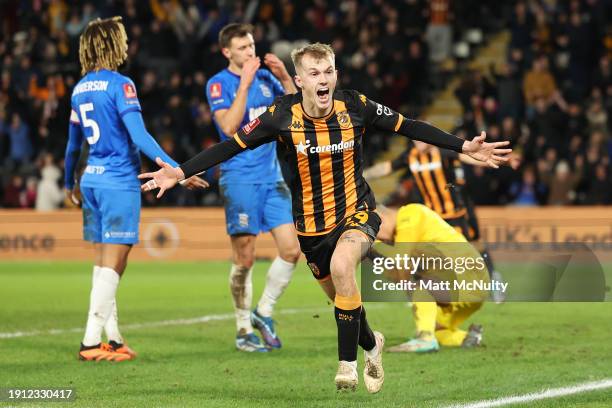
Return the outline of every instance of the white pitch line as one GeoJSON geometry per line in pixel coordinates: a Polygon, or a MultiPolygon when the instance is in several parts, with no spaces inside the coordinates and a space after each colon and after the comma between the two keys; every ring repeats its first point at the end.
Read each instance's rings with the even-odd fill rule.
{"type": "MultiPolygon", "coordinates": [[[[126,330],[179,325],[190,325],[215,321],[231,320],[236,316],[232,313],[225,314],[214,314],[191,318],[166,320],[141,323],[126,324],[121,326],[121,330],[128,329],[126,330]]],[[[6,339],[44,335],[57,335],[78,332],[82,332],[85,327],[78,328],[56,329],[26,331],[10,332],[0,333],[0,339],[6,339]]],[[[325,312],[331,310],[327,308],[296,309],[282,309],[277,312],[280,314],[293,314],[306,313],[325,312]]],[[[380,308],[380,305],[369,305],[367,310],[380,308]]]]}
{"type": "Polygon", "coordinates": [[[445,408],[488,408],[499,407],[514,404],[528,403],[540,400],[554,398],[605,389],[612,388],[612,377],[598,381],[583,383],[565,387],[548,389],[538,392],[489,400],[485,400],[449,406],[445,408]]]}

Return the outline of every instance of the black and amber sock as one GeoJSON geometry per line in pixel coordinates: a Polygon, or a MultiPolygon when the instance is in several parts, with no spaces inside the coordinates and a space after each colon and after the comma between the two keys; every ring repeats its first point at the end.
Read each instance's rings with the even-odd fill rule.
{"type": "Polygon", "coordinates": [[[360,320],[359,341],[358,343],[364,350],[369,351],[373,349],[376,344],[376,340],[374,335],[370,327],[366,318],[366,313],[365,309],[362,304],[361,309],[360,320]]]}
{"type": "Polygon", "coordinates": [[[335,307],[334,311],[338,330],[338,355],[340,361],[356,361],[357,357],[357,352],[360,332],[361,298],[359,294],[349,297],[336,295],[335,300],[335,307]]]}

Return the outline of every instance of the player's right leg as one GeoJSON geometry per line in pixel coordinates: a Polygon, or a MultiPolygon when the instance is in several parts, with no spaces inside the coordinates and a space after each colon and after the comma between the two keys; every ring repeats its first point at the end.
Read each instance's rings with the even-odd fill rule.
{"type": "Polygon", "coordinates": [[[259,186],[244,184],[222,184],[221,191],[224,201],[227,233],[230,237],[232,248],[232,265],[230,270],[229,283],[236,319],[237,333],[235,342],[237,350],[249,352],[264,352],[269,351],[254,332],[251,321],[252,285],[252,273],[255,257],[255,247],[256,235],[260,232],[259,211],[257,207],[257,202],[252,198],[257,196],[259,186]]]}
{"type": "Polygon", "coordinates": [[[233,257],[233,262],[230,273],[229,281],[235,314],[237,330],[236,341],[236,348],[241,351],[252,352],[266,352],[268,350],[260,339],[254,332],[251,322],[252,284],[252,272],[254,261],[255,239],[255,235],[235,235],[231,237],[233,257]]]}
{"type": "MultiPolygon", "coordinates": [[[[82,187],[83,202],[84,239],[95,243],[97,269],[94,274],[90,296],[90,304],[85,334],[79,352],[79,359],[90,361],[99,361],[103,360],[120,361],[128,360],[132,358],[129,354],[119,352],[101,341],[102,332],[112,311],[116,292],[120,277],[123,272],[131,244],[115,244],[111,250],[106,250],[105,235],[110,235],[110,230],[107,223],[109,215],[120,229],[124,233],[126,217],[121,218],[111,212],[120,211],[122,205],[116,206],[113,211],[108,210],[111,200],[108,191],[82,187]]],[[[137,225],[136,223],[134,237],[137,241],[137,225]]],[[[122,202],[129,206],[130,200],[126,199],[122,202]]],[[[138,202],[140,197],[138,193],[138,202]]]]}
{"type": "Polygon", "coordinates": [[[335,306],[335,314],[338,330],[338,347],[339,367],[335,379],[337,390],[345,389],[354,390],[358,381],[356,355],[358,345],[362,345],[365,351],[365,360],[364,381],[368,392],[375,393],[381,389],[384,379],[384,373],[382,365],[382,351],[384,343],[384,337],[380,332],[373,333],[365,319],[365,312],[361,303],[361,297],[355,276],[357,266],[367,253],[380,227],[380,217],[374,212],[361,211],[345,220],[345,224],[341,228],[342,232],[333,250],[330,265],[330,272],[335,292],[334,302],[335,306]],[[365,331],[361,329],[361,319],[363,315],[365,331]]]}

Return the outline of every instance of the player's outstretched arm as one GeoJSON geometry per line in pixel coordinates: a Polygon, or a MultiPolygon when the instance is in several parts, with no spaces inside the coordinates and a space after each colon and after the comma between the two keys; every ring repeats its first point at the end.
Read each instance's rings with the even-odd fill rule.
{"type": "Polygon", "coordinates": [[[172,187],[178,182],[207,170],[216,165],[225,161],[247,149],[254,149],[264,144],[275,140],[279,132],[278,126],[272,115],[275,109],[271,108],[239,130],[232,138],[217,144],[201,152],[178,167],[174,167],[161,160],[157,161],[162,168],[156,172],[140,174],[139,179],[151,179],[141,186],[142,191],[149,191],[160,187],[158,198],[162,196],[164,191],[172,187]]]}
{"type": "Polygon", "coordinates": [[[161,197],[165,191],[173,187],[179,182],[185,179],[201,173],[218,164],[229,159],[244,150],[234,139],[229,139],[203,151],[178,167],[173,166],[159,158],[154,159],[161,168],[159,171],[140,174],[138,178],[142,180],[150,179],[140,187],[142,191],[149,191],[160,188],[157,198],[161,197]]]}
{"type": "Polygon", "coordinates": [[[485,142],[486,136],[484,131],[478,136],[471,141],[466,141],[442,130],[426,122],[415,120],[403,119],[404,124],[401,125],[398,133],[403,134],[413,139],[422,141],[436,146],[450,149],[464,154],[478,162],[480,162],[486,167],[499,168],[499,165],[508,161],[506,155],[512,152],[512,149],[503,148],[509,145],[509,141],[489,143],[485,142]]]}
{"type": "Polygon", "coordinates": [[[471,141],[465,141],[434,126],[424,121],[407,119],[397,112],[381,104],[370,100],[362,95],[358,95],[357,106],[361,106],[366,122],[379,129],[393,132],[443,148],[466,154],[474,159],[486,163],[489,167],[498,168],[497,163],[507,161],[504,156],[508,154],[513,150],[502,148],[509,145],[509,141],[490,143],[485,142],[486,134],[483,132],[471,141]]]}

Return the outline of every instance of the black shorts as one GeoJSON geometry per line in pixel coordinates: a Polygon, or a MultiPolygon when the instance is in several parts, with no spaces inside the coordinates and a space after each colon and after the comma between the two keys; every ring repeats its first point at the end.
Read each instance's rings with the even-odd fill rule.
{"type": "Polygon", "coordinates": [[[326,234],[313,236],[306,236],[298,235],[301,250],[304,254],[314,277],[318,280],[326,280],[330,278],[330,266],[332,255],[341,236],[345,231],[355,229],[364,233],[374,241],[381,225],[381,218],[375,211],[360,211],[342,220],[333,230],[326,234]]]}

